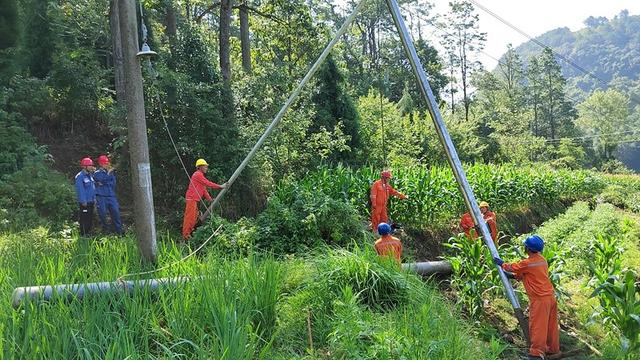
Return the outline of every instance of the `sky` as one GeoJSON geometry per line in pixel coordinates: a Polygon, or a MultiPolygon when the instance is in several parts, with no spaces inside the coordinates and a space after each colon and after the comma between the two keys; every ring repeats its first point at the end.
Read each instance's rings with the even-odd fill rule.
{"type": "MultiPolygon", "coordinates": [[[[559,27],[568,27],[573,31],[584,27],[583,21],[590,16],[598,17],[603,16],[610,19],[626,8],[632,16],[640,14],[640,0],[476,0],[477,2],[519,28],[528,34],[534,37],[559,27]]],[[[480,19],[480,29],[488,34],[484,52],[498,59],[506,50],[507,44],[512,43],[514,47],[529,40],[480,9],[476,9],[480,19]]],[[[448,11],[448,0],[429,0],[430,3],[435,4],[436,13],[442,14],[448,11]]],[[[487,68],[492,69],[497,65],[496,61],[487,56],[481,54],[479,59],[487,68]]],[[[334,0],[338,3],[343,3],[345,0],[334,0]]]]}

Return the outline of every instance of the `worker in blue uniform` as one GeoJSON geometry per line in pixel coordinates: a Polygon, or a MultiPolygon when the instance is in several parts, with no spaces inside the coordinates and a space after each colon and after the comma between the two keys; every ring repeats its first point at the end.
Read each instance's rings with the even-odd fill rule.
{"type": "Polygon", "coordinates": [[[86,236],[90,234],[92,229],[93,216],[93,212],[95,201],[95,186],[94,179],[92,174],[95,170],[94,164],[91,158],[86,157],[81,160],[80,165],[82,169],[75,177],[75,188],[80,210],[79,214],[80,236],[86,236]]]}
{"type": "Polygon", "coordinates": [[[119,204],[116,195],[116,176],[109,159],[106,155],[101,155],[98,159],[99,169],[94,173],[94,177],[96,184],[96,196],[98,213],[101,225],[105,233],[115,233],[120,235],[124,234],[120,215],[119,204]],[[111,224],[107,220],[107,214],[111,219],[111,224]]]}

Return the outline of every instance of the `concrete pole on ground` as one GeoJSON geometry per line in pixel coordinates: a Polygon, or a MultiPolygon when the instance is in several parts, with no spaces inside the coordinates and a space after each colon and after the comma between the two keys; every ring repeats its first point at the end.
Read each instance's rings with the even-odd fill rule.
{"type": "Polygon", "coordinates": [[[136,55],[139,50],[136,5],[134,0],[118,0],[118,5],[123,52],[123,60],[125,80],[125,90],[128,133],[128,143],[130,152],[131,164],[132,187],[134,202],[135,231],[141,253],[146,261],[155,262],[157,254],[156,235],[150,167],[148,147],[147,131],[144,105],[143,82],[140,62],[136,55]]]}

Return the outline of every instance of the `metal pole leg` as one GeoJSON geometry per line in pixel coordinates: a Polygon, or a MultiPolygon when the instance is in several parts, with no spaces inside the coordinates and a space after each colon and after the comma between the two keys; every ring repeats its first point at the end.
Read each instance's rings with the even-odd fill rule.
{"type": "MultiPolygon", "coordinates": [[[[468,182],[455,148],[440,113],[438,106],[415,48],[413,42],[404,22],[397,0],[385,0],[388,6],[398,31],[404,48],[418,81],[420,89],[428,107],[429,112],[434,123],[437,133],[446,153],[448,162],[452,169],[456,180],[463,195],[465,203],[475,222],[480,228],[483,239],[493,256],[497,257],[498,253],[470,186],[468,182]]],[[[512,286],[502,269],[498,267],[499,275],[524,335],[528,340],[528,325],[512,286]]]]}

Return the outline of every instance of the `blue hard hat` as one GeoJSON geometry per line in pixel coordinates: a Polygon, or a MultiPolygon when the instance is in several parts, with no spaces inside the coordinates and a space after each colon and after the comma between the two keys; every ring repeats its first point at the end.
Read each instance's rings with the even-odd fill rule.
{"type": "Polygon", "coordinates": [[[538,235],[534,235],[527,237],[523,244],[527,248],[532,251],[537,252],[542,252],[544,248],[544,240],[538,235]]]}
{"type": "Polygon", "coordinates": [[[378,225],[377,230],[380,235],[386,235],[391,233],[392,229],[390,225],[386,223],[383,222],[378,225]]]}

